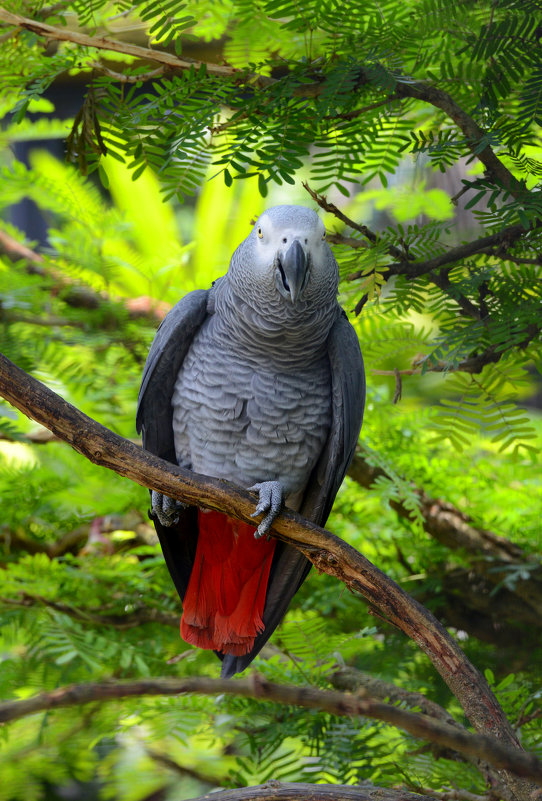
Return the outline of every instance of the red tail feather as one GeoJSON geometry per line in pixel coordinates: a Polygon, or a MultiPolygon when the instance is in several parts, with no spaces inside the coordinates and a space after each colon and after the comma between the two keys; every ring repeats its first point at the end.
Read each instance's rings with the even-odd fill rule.
{"type": "Polygon", "coordinates": [[[255,528],[243,522],[232,519],[219,512],[198,510],[199,533],[196,555],[183,605],[183,615],[181,621],[181,635],[185,641],[201,648],[211,649],[238,656],[248,653],[252,648],[256,635],[265,629],[262,618],[269,575],[276,540],[254,540],[255,528]]]}

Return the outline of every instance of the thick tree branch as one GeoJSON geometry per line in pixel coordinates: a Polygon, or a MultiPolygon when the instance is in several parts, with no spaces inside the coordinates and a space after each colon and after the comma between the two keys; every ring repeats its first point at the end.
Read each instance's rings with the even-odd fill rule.
{"type": "MultiPolygon", "coordinates": [[[[273,535],[294,545],[311,560],[317,568],[337,577],[351,590],[364,596],[378,612],[414,640],[427,655],[460,702],[473,725],[478,731],[491,734],[509,745],[519,747],[518,741],[507,719],[485,680],[469,661],[441,624],[426,610],[353,548],[325,530],[291,512],[284,512],[273,525],[273,535]]],[[[91,461],[108,468],[142,485],[189,504],[214,509],[253,524],[251,516],[256,496],[227,482],[199,476],[156,457],[110,431],[97,423],[0,355],[0,395],[33,419],[44,425],[91,461]]],[[[515,786],[517,797],[527,798],[530,790],[504,774],[503,781],[515,786]]]]}
{"type": "Polygon", "coordinates": [[[21,700],[8,701],[0,704],[0,722],[4,723],[43,711],[142,695],[176,695],[190,693],[213,695],[224,694],[271,701],[287,705],[321,710],[337,716],[367,717],[401,728],[415,737],[427,740],[483,760],[495,767],[529,779],[542,787],[542,763],[534,755],[506,745],[495,738],[468,732],[426,715],[411,712],[371,698],[361,690],[355,695],[309,687],[276,684],[255,673],[248,678],[239,680],[188,677],[179,679],[144,679],[126,682],[111,681],[72,685],[21,700]]]}
{"type": "Polygon", "coordinates": [[[213,792],[189,801],[426,801],[427,797],[437,799],[438,795],[431,796],[430,793],[421,795],[406,790],[381,787],[370,785],[332,785],[297,783],[284,783],[272,780],[265,784],[238,789],[213,792]]]}
{"type": "Polygon", "coordinates": [[[464,134],[472,154],[482,162],[492,179],[511,193],[514,197],[518,197],[526,191],[524,187],[502,163],[488,144],[481,148],[479,144],[485,140],[486,133],[455,101],[448,93],[438,88],[422,82],[398,82],[395,91],[397,96],[401,98],[407,97],[420,100],[444,111],[453,121],[464,134]]]}
{"type": "MultiPolygon", "coordinates": [[[[524,627],[529,626],[539,629],[542,624],[542,567],[537,559],[509,540],[476,525],[470,516],[441,498],[433,497],[414,485],[411,490],[417,495],[424,528],[428,535],[452,550],[463,549],[474,556],[468,570],[458,569],[444,574],[443,592],[449,603],[441,608],[441,614],[450,625],[466,630],[485,641],[513,646],[519,653],[525,644],[524,627]],[[522,567],[529,574],[508,587],[503,582],[512,566],[522,567]]],[[[52,558],[80,549],[89,538],[90,524],[85,524],[65,534],[54,543],[44,543],[27,537],[20,530],[0,532],[0,541],[7,550],[19,549],[32,553],[45,553],[52,558]]],[[[135,545],[148,541],[149,524],[133,514],[127,516],[109,515],[101,521],[101,531],[106,532],[121,528],[136,531],[135,545]]],[[[385,470],[372,466],[359,450],[349,469],[349,477],[368,490],[378,478],[387,478],[385,470]]],[[[145,621],[139,612],[117,617],[103,616],[102,624],[120,628],[134,626],[145,621]]],[[[24,438],[40,444],[49,441],[63,441],[43,427],[24,438]]],[[[410,519],[412,512],[399,501],[392,501],[391,506],[400,518],[410,519]]],[[[3,602],[26,606],[40,602],[26,595],[18,599],[14,598],[3,602]]],[[[92,611],[77,608],[63,610],[72,616],[93,615],[92,611]]],[[[176,625],[174,616],[167,616],[167,620],[160,621],[172,626],[176,625]]]]}
{"type": "Polygon", "coordinates": [[[442,801],[491,801],[491,796],[484,796],[461,790],[434,791],[429,788],[414,788],[422,794],[410,790],[381,787],[370,785],[319,785],[296,783],[284,783],[272,780],[266,784],[238,789],[213,792],[189,801],[424,801],[431,799],[442,801]]]}

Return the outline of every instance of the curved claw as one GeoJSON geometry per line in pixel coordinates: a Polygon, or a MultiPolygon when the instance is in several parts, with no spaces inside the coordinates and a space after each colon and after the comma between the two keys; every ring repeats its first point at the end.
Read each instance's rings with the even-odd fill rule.
{"type": "Polygon", "coordinates": [[[170,527],[176,524],[179,519],[179,511],[187,506],[181,502],[173,499],[156,491],[151,490],[151,506],[153,515],[156,516],[161,524],[166,527],[170,527]]]}
{"type": "Polygon", "coordinates": [[[265,514],[254,535],[256,539],[260,538],[267,535],[274,521],[281,511],[283,504],[283,492],[282,485],[277,481],[265,481],[249,487],[249,491],[257,491],[259,494],[259,500],[255,510],[251,517],[255,517],[261,514],[265,514]]]}

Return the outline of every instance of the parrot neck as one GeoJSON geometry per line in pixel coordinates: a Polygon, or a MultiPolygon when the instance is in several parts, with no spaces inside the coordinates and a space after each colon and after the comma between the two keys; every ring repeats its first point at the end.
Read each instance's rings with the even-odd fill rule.
{"type": "Polygon", "coordinates": [[[319,361],[327,352],[327,342],[330,330],[341,311],[335,295],[318,304],[300,301],[294,305],[286,303],[282,298],[274,298],[270,301],[262,298],[258,307],[239,296],[225,276],[214,288],[213,309],[213,329],[222,344],[231,343],[237,352],[241,351],[257,359],[264,357],[278,366],[296,370],[319,361]]]}

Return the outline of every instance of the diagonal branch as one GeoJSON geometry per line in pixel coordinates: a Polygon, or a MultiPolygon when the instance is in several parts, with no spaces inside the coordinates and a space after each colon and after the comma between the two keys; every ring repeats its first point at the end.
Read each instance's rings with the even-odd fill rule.
{"type": "MultiPolygon", "coordinates": [[[[406,262],[394,263],[387,265],[386,277],[388,278],[394,275],[404,275],[408,278],[417,278],[441,267],[453,264],[474,255],[490,252],[490,255],[500,255],[491,253],[493,249],[503,244],[508,246],[529,233],[522,225],[517,224],[502,229],[496,233],[457,246],[435,257],[424,262],[406,262]]],[[[537,223],[531,231],[541,227],[542,223],[537,223]]]]}
{"type": "Polygon", "coordinates": [[[407,97],[423,101],[445,112],[453,121],[465,136],[472,154],[483,163],[488,173],[497,184],[502,186],[517,198],[526,192],[525,188],[514,176],[495,154],[489,144],[480,148],[480,144],[487,137],[487,132],[477,124],[473,118],[464,111],[448,93],[441,89],[422,82],[398,82],[395,91],[397,96],[401,98],[407,97]]]}
{"type": "MultiPolygon", "coordinates": [[[[331,213],[349,227],[361,233],[373,245],[377,243],[379,238],[377,234],[364,225],[356,222],[347,216],[333,203],[329,202],[325,196],[320,194],[313,190],[307,182],[302,183],[304,188],[318,205],[323,210],[331,213]]],[[[397,259],[406,260],[405,254],[398,248],[390,246],[387,251],[397,259]]],[[[357,243],[352,247],[360,247],[359,240],[353,240],[357,243]]],[[[340,240],[344,244],[348,244],[342,240],[340,240]]]]}
{"type": "MultiPolygon", "coordinates": [[[[408,280],[426,276],[444,292],[450,294],[459,306],[464,314],[480,321],[486,315],[482,306],[478,307],[462,294],[451,292],[453,285],[444,271],[436,272],[439,268],[452,265],[469,257],[483,253],[512,260],[503,248],[508,247],[523,236],[539,228],[542,224],[537,222],[528,230],[521,225],[514,225],[503,229],[496,233],[460,245],[424,262],[416,261],[404,251],[392,245],[387,246],[387,252],[399,261],[382,267],[378,271],[386,281],[396,275],[404,275],[408,280]]],[[[332,214],[351,228],[362,234],[368,242],[337,234],[327,236],[330,241],[356,248],[367,248],[378,243],[379,235],[365,226],[349,218],[334,204],[328,201],[325,196],[320,195],[304,181],[303,186],[320,208],[332,214]]],[[[459,369],[470,372],[478,372],[486,364],[499,360],[500,354],[488,351],[482,359],[476,358],[472,364],[460,365],[459,369]]],[[[355,310],[356,315],[360,313],[368,298],[365,294],[357,304],[355,310]]],[[[348,281],[357,280],[364,276],[361,270],[348,275],[348,281]]],[[[528,259],[527,263],[539,263],[534,259],[528,259]]]]}
{"type": "Polygon", "coordinates": [[[401,728],[415,737],[427,740],[483,760],[495,767],[528,778],[542,787],[542,764],[534,754],[526,753],[485,735],[473,734],[437,719],[376,700],[361,690],[356,695],[304,686],[283,685],[269,681],[259,674],[253,673],[249,678],[238,680],[191,677],[176,679],[142,679],[134,681],[109,681],[72,685],[39,694],[27,699],[7,701],[0,704],[0,722],[4,723],[46,710],[76,706],[94,702],[146,695],[176,695],[190,693],[216,696],[222,694],[265,700],[303,708],[323,710],[333,715],[349,717],[367,717],[401,728]]]}
{"type": "Polygon", "coordinates": [[[119,52],[140,59],[160,64],[173,70],[185,71],[193,68],[197,69],[204,67],[209,75],[224,78],[232,78],[249,82],[254,85],[263,86],[274,82],[273,80],[247,71],[242,69],[194,60],[183,59],[167,52],[143,47],[101,36],[90,36],[81,32],[49,25],[37,20],[33,20],[11,12],[0,5],[0,21],[26,29],[44,37],[49,40],[66,41],[81,46],[101,50],[119,52]]]}
{"type": "MultiPolygon", "coordinates": [[[[510,724],[485,680],[434,616],[353,548],[327,531],[291,512],[284,512],[273,525],[273,535],[296,546],[318,569],[337,577],[351,590],[364,596],[379,613],[411,638],[427,655],[462,705],[466,714],[478,731],[491,734],[510,746],[520,747],[510,724]]],[[[94,463],[108,468],[142,485],[189,504],[222,511],[230,516],[252,523],[251,515],[256,496],[227,482],[197,475],[156,457],[97,423],[0,355],[0,395],[34,420],[44,425],[94,463]]],[[[527,798],[530,790],[505,773],[501,780],[512,787],[518,798],[527,798]]]]}
{"type": "MultiPolygon", "coordinates": [[[[382,271],[386,279],[396,275],[402,275],[410,279],[418,278],[442,267],[452,265],[467,258],[484,253],[490,255],[500,256],[499,246],[504,245],[508,246],[529,233],[523,226],[518,224],[504,228],[493,234],[456,246],[433,258],[425,261],[406,261],[403,256],[401,261],[388,264],[382,271]]],[[[350,274],[349,280],[355,280],[362,276],[360,272],[350,274]]],[[[530,230],[535,230],[541,227],[542,223],[538,223],[530,230]]],[[[503,253],[502,258],[511,260],[507,254],[503,253]]],[[[331,207],[326,209],[332,211],[331,207]]]]}

